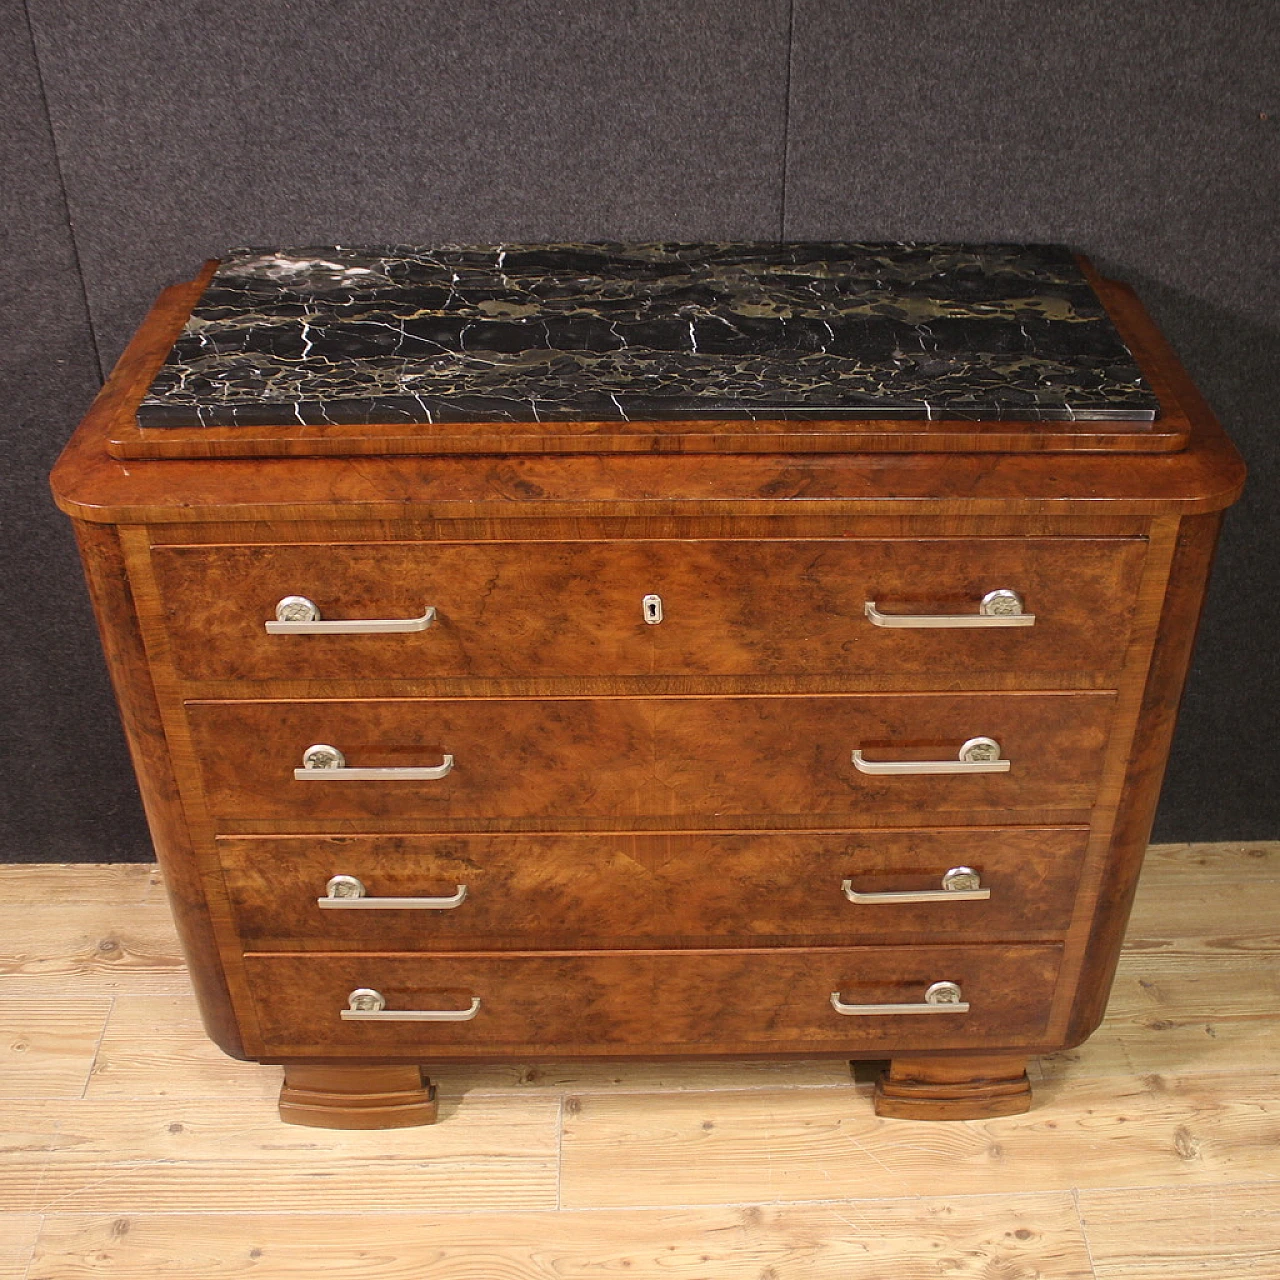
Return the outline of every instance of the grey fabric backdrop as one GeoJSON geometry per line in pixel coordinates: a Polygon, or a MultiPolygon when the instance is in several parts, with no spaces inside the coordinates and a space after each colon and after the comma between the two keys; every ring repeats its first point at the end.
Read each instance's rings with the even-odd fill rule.
{"type": "Polygon", "coordinates": [[[157,290],[231,244],[575,238],[944,238],[1066,241],[1136,285],[1253,466],[1249,491],[1228,523],[1157,826],[1159,839],[1280,838],[1273,735],[1277,701],[1275,515],[1280,320],[1276,319],[1280,21],[1274,4],[1086,0],[1042,6],[984,0],[949,6],[930,0],[653,0],[547,3],[540,0],[227,0],[0,0],[4,111],[3,401],[3,755],[0,777],[0,860],[144,859],[151,856],[66,526],[47,498],[46,470],[157,290]]]}

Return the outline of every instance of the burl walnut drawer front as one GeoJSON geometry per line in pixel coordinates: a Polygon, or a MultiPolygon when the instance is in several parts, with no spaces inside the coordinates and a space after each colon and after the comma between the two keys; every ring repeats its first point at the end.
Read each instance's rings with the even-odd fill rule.
{"type": "Polygon", "coordinates": [[[420,679],[434,676],[523,677],[672,675],[869,674],[953,671],[1108,673],[1123,661],[1146,541],[1134,539],[993,538],[872,540],[397,543],[157,547],[152,558],[178,671],[191,679],[420,679]],[[323,628],[356,625],[355,632],[267,632],[281,601],[285,618],[306,620],[310,600],[323,628]],[[415,629],[364,634],[357,628],[371,622],[415,629]],[[1006,612],[1018,609],[1035,620],[1028,626],[1006,612]]]}
{"type": "Polygon", "coordinates": [[[1061,958],[1056,945],[987,947],[839,948],[784,951],[712,951],[420,956],[248,955],[245,961],[267,1052],[322,1057],[375,1053],[430,1058],[549,1052],[577,1055],[666,1051],[719,1052],[965,1048],[1032,1045],[1043,1032],[1061,958]],[[348,1020],[342,1011],[381,1015],[348,1020]],[[446,1020],[421,1020],[423,1014],[446,1014],[446,1020]]]}
{"type": "Polygon", "coordinates": [[[241,940],[247,950],[474,950],[784,944],[803,939],[811,944],[1052,936],[1064,932],[1070,919],[1087,829],[961,829],[881,832],[601,834],[223,838],[217,844],[241,940]]]}
{"type": "Polygon", "coordinates": [[[1093,801],[1114,701],[1111,692],[853,695],[812,697],[560,699],[410,699],[194,702],[186,704],[209,809],[216,819],[298,822],[369,818],[659,818],[667,822],[688,815],[715,816],[722,826],[740,826],[749,815],[813,815],[848,826],[867,813],[1087,809],[1093,801]]]}

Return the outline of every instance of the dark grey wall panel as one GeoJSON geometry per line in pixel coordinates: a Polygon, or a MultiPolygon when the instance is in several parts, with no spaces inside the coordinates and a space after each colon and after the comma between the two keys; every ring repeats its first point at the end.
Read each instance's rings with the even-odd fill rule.
{"type": "Polygon", "coordinates": [[[786,0],[600,0],[579,6],[535,0],[320,0],[289,4],[192,0],[30,0],[97,335],[112,360],[158,288],[231,244],[420,242],[569,237],[776,237],[780,225],[788,18],[786,0]]]}
{"type": "Polygon", "coordinates": [[[1130,277],[1208,399],[1249,460],[1250,474],[1243,499],[1228,512],[1156,824],[1155,837],[1163,840],[1280,839],[1280,757],[1276,732],[1280,707],[1280,503],[1280,326],[1266,326],[1131,272],[1130,277]]]}
{"type": "Polygon", "coordinates": [[[1166,0],[1090,0],[1037,6],[1003,0],[939,6],[931,0],[796,1],[785,232],[802,238],[851,233],[892,238],[1045,239],[1068,241],[1136,267],[1149,262],[1151,278],[1264,323],[1274,316],[1277,163],[1280,156],[1280,9],[1272,3],[1170,3],[1166,0]]]}
{"type": "Polygon", "coordinates": [[[1228,519],[1157,825],[1161,839],[1275,838],[1280,829],[1273,723],[1280,690],[1273,638],[1280,632],[1275,503],[1280,407],[1280,326],[1275,305],[1280,259],[1280,8],[1270,3],[1081,2],[1039,6],[991,0],[948,6],[925,0],[835,3],[795,0],[785,224],[787,237],[1063,241],[1088,253],[1114,276],[1133,282],[1251,464],[1250,488],[1228,519]]]}
{"type": "Polygon", "coordinates": [[[96,364],[31,42],[20,0],[0,2],[0,47],[6,51],[4,76],[0,76],[0,171],[6,188],[0,224],[0,525],[0,674],[0,861],[144,860],[152,855],[102,662],[68,524],[53,506],[45,478],[70,429],[96,390],[96,364]]]}

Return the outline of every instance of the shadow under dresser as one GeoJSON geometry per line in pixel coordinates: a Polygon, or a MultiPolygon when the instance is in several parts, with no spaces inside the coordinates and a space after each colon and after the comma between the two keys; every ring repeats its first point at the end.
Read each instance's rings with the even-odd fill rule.
{"type": "Polygon", "coordinates": [[[74,522],[149,821],[209,1034],[231,1056],[284,1064],[281,1116],[296,1123],[369,1129],[433,1121],[432,1061],[711,1056],[826,1056],[887,1061],[874,1101],[880,1115],[944,1120],[1007,1114],[1030,1106],[1026,1058],[1080,1043],[1103,1014],[1156,802],[1221,516],[1244,482],[1240,460],[1132,293],[1061,250],[1029,246],[565,245],[240,252],[163,293],[53,472],[54,495],[74,522]]]}

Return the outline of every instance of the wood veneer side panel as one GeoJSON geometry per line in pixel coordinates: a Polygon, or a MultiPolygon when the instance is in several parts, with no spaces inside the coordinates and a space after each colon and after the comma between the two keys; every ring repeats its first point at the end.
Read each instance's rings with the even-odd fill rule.
{"type": "Polygon", "coordinates": [[[1087,951],[1087,959],[1068,1029],[1067,1046],[1080,1043],[1097,1027],[1103,1016],[1118,960],[1160,791],[1204,601],[1206,588],[1222,514],[1210,513],[1181,520],[1162,615],[1134,739],[1134,746],[1117,810],[1109,858],[1101,881],[1087,951]]]}
{"type": "Polygon", "coordinates": [[[131,592],[117,529],[76,521],[74,526],[106,659],[153,840],[207,1033],[223,1051],[238,1059],[245,1056],[209,914],[209,910],[169,753],[158,702],[131,592]]]}
{"type": "Polygon", "coordinates": [[[1077,998],[1078,984],[1087,980],[1089,939],[1101,889],[1109,866],[1116,814],[1132,754],[1146,686],[1163,610],[1177,540],[1178,520],[1163,518],[1150,522],[1147,532],[1148,552],[1133,609],[1133,621],[1122,671],[1117,682],[1115,708],[1109,731],[1106,756],[1094,801],[1088,851],[1084,862],[1073,919],[1066,937],[1067,944],[1051,1021],[1051,1033],[1065,1037],[1077,998]]]}
{"type": "Polygon", "coordinates": [[[175,675],[172,648],[168,634],[162,622],[150,556],[149,530],[141,526],[127,526],[120,529],[120,541],[143,648],[146,654],[172,772],[178,787],[190,841],[200,867],[212,935],[221,947],[222,970],[236,1014],[245,1056],[253,1058],[261,1044],[241,961],[241,946],[230,911],[225,882],[215,853],[216,826],[210,817],[202,783],[200,763],[192,747],[184,702],[184,692],[175,675]]]}

